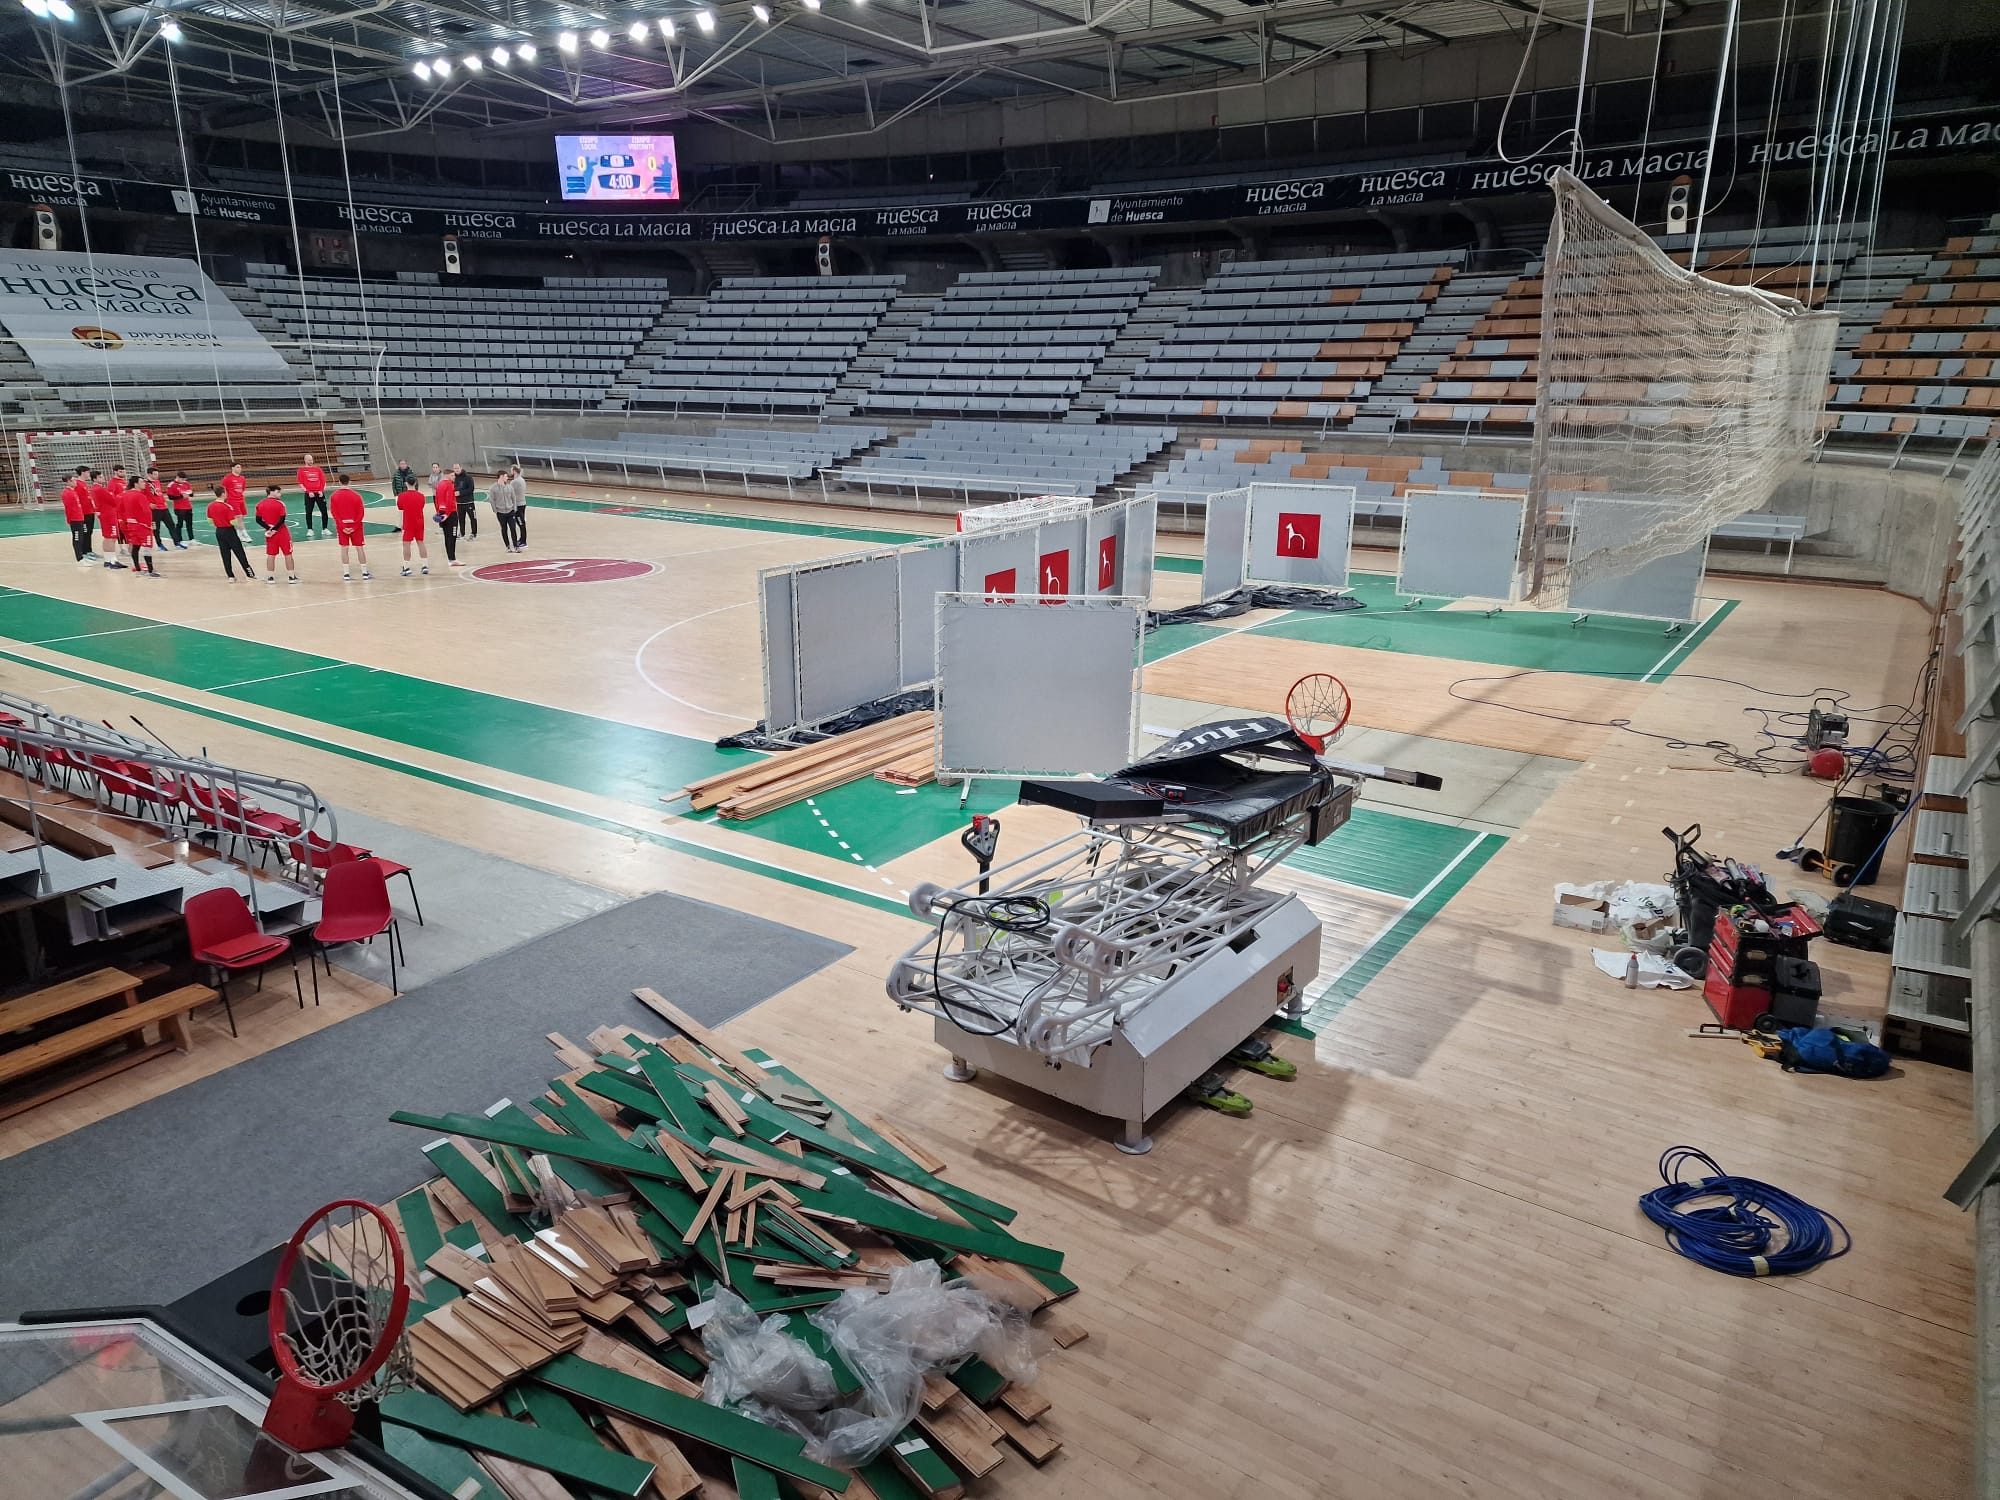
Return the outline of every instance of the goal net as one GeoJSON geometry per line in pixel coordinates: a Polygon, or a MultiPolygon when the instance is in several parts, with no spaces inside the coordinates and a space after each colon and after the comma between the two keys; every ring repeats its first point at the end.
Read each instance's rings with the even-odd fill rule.
{"type": "Polygon", "coordinates": [[[142,428],[108,428],[83,430],[31,432],[18,435],[19,470],[27,503],[45,503],[56,499],[78,465],[86,465],[108,475],[116,465],[124,465],[128,474],[135,482],[155,460],[152,433],[142,428]]]}
{"type": "Polygon", "coordinates": [[[1698,546],[1714,527],[1765,504],[1813,449],[1839,317],[1756,287],[1724,285],[1677,265],[1641,230],[1563,169],[1552,176],[1556,202],[1543,271],[1542,320],[1529,518],[1523,539],[1529,596],[1589,581],[1604,583],[1698,546]],[[1552,541],[1573,519],[1575,497],[1593,495],[1619,498],[1617,527],[1595,528],[1584,546],[1573,532],[1566,563],[1554,566],[1552,541]]]}

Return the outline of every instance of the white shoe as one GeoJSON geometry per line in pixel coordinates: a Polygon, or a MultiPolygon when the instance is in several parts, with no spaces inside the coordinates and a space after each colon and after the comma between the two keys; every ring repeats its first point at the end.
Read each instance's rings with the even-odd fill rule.
{"type": "Polygon", "coordinates": [[[351,581],[351,574],[344,570],[342,576],[342,581],[351,581]]]}
{"type": "Polygon", "coordinates": [[[426,563],[421,569],[421,575],[428,576],[430,571],[426,563]]]}
{"type": "Polygon", "coordinates": [[[298,585],[301,581],[295,573],[289,576],[288,582],[292,585],[298,585]]]}
{"type": "Polygon", "coordinates": [[[368,569],[364,568],[361,575],[363,580],[368,580],[372,579],[372,574],[368,569]]]}
{"type": "Polygon", "coordinates": [[[267,584],[276,584],[275,574],[267,574],[265,580],[267,584]]]}

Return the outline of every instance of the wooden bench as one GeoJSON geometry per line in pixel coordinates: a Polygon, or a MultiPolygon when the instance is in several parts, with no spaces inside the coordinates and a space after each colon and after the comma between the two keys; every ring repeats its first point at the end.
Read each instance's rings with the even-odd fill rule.
{"type": "Polygon", "coordinates": [[[126,1049],[22,1092],[0,1097],[0,1119],[4,1119],[172,1050],[191,1050],[188,1016],[197,1007],[216,999],[215,991],[200,985],[185,986],[150,1000],[140,1001],[137,992],[143,980],[121,970],[105,969],[0,1004],[0,1038],[114,998],[125,1001],[118,1010],[0,1053],[0,1086],[10,1085],[123,1040],[126,1049]],[[160,1039],[149,1043],[143,1038],[146,1026],[159,1026],[160,1039]]]}

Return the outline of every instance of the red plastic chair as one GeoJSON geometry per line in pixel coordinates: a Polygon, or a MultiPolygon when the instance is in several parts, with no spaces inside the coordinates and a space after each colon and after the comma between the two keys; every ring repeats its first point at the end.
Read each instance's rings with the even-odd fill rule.
{"type": "Polygon", "coordinates": [[[367,942],[386,932],[389,936],[389,958],[392,994],[399,994],[398,960],[401,943],[399,926],[389,900],[385,876],[378,862],[369,857],[338,862],[327,869],[321,895],[322,917],[312,934],[322,953],[331,944],[367,942]]]}
{"type": "Polygon", "coordinates": [[[371,861],[381,867],[385,880],[400,877],[406,879],[418,925],[425,925],[420,902],[415,889],[411,867],[375,854],[366,849],[342,842],[330,843],[319,835],[308,832],[303,839],[293,838],[288,846],[292,860],[303,870],[308,868],[324,872],[338,864],[356,861],[371,861]]]}
{"type": "MultiPolygon", "coordinates": [[[[227,986],[228,975],[239,970],[256,969],[260,991],[264,966],[291,951],[291,940],[284,936],[260,932],[244,897],[234,889],[223,888],[198,893],[185,902],[184,912],[193,959],[210,967],[234,1037],[238,1034],[227,986]]],[[[291,966],[301,1010],[305,1006],[294,954],[291,966]]],[[[320,1002],[314,973],[315,1006],[320,1002]]]]}

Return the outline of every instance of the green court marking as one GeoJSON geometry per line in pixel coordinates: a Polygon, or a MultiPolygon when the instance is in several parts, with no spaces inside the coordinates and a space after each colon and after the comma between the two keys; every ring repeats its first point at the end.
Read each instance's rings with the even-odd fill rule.
{"type": "Polygon", "coordinates": [[[1477,610],[1428,607],[1407,610],[1387,576],[1355,574],[1352,592],[1369,607],[1346,613],[1298,611],[1250,629],[1250,633],[1449,660],[1640,680],[1662,664],[1669,674],[1734,608],[1735,600],[1725,600],[1694,629],[1667,636],[1660,622],[1599,616],[1577,626],[1569,613],[1508,610],[1489,618],[1477,610]]]}
{"type": "Polygon", "coordinates": [[[24,591],[0,596],[0,635],[41,645],[81,659],[369,734],[395,742],[641,806],[653,805],[688,782],[755,758],[751,751],[721,751],[704,741],[247,640],[212,629],[170,624],[24,591]]]}
{"type": "MultiPolygon", "coordinates": [[[[869,776],[815,795],[810,805],[803,800],[746,822],[722,825],[794,848],[853,863],[857,879],[880,879],[863,868],[889,862],[963,828],[974,813],[995,813],[1017,801],[1018,780],[979,779],[962,809],[959,803],[959,787],[934,783],[907,791],[869,776]],[[840,839],[852,846],[843,850],[840,839]]],[[[967,855],[966,874],[970,879],[974,869],[967,855]]]]}
{"type": "Polygon", "coordinates": [[[0,658],[55,675],[108,688],[141,701],[184,709],[221,722],[482,797],[600,831],[609,832],[741,871],[756,874],[799,888],[909,917],[907,905],[888,894],[859,889],[681,838],[667,832],[577,810],[533,796],[513,792],[435,770],[418,763],[370,752],[167,694],[136,688],[96,674],[0,649],[0,658]]]}
{"type": "Polygon", "coordinates": [[[1461,855],[1476,836],[1457,826],[1362,807],[1355,809],[1349,821],[1318,846],[1298,848],[1284,863],[1313,875],[1408,899],[1417,898],[1461,855]]]}
{"type": "MultiPolygon", "coordinates": [[[[1456,858],[1444,866],[1402,914],[1381,933],[1346,970],[1334,976],[1314,998],[1306,1017],[1307,1026],[1322,1032],[1404,947],[1506,843],[1505,837],[1481,832],[1464,841],[1456,858]]],[[[1464,830],[1448,830],[1464,838],[1464,830]]]]}

